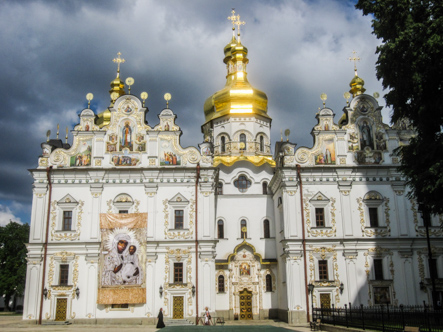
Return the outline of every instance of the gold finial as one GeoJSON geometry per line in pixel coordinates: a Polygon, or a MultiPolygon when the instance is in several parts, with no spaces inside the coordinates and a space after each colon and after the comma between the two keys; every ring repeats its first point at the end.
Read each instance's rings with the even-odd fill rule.
{"type": "Polygon", "coordinates": [[[88,101],[88,108],[90,108],[90,102],[93,98],[94,97],[92,93],[88,93],[86,96],[86,98],[88,101]]]}
{"type": "Polygon", "coordinates": [[[320,97],[320,98],[323,102],[323,108],[325,108],[325,102],[327,99],[327,95],[326,93],[322,93],[320,97]]]}
{"type": "Polygon", "coordinates": [[[244,241],[246,237],[247,227],[246,226],[243,226],[241,230],[242,230],[243,236],[244,241]]]}
{"type": "Polygon", "coordinates": [[[143,107],[145,107],[145,101],[148,97],[148,93],[146,92],[142,92],[141,95],[140,95],[143,101],[143,107]]]}
{"type": "Polygon", "coordinates": [[[164,96],[164,98],[166,101],[166,108],[169,108],[169,100],[171,100],[171,95],[170,93],[166,93],[164,96]]]}
{"type": "Polygon", "coordinates": [[[343,96],[347,103],[347,106],[349,106],[349,100],[351,96],[349,92],[345,92],[343,95],[343,96]]]}
{"type": "Polygon", "coordinates": [[[228,20],[232,21],[232,28],[233,38],[235,38],[235,21],[237,17],[236,17],[234,8],[233,7],[231,12],[232,14],[231,16],[227,18],[228,20]]]}
{"type": "Polygon", "coordinates": [[[68,131],[69,131],[68,127],[66,127],[66,131],[65,142],[68,143],[68,131]]]}
{"type": "Polygon", "coordinates": [[[284,133],[286,137],[286,141],[289,142],[289,140],[290,130],[288,129],[286,129],[284,133]]]}
{"type": "Polygon", "coordinates": [[[283,142],[283,131],[281,128],[281,142],[283,142]]]}
{"type": "Polygon", "coordinates": [[[47,142],[49,142],[51,131],[49,129],[46,134],[47,138],[47,142]]]}
{"type": "Polygon", "coordinates": [[[132,77],[128,77],[125,81],[126,85],[128,85],[128,94],[130,94],[131,87],[134,83],[134,79],[132,77]]]}
{"type": "Polygon", "coordinates": [[[380,95],[379,94],[378,92],[374,92],[373,95],[374,98],[377,99],[378,99],[380,95]]]}
{"type": "Polygon", "coordinates": [[[358,60],[359,62],[361,59],[360,57],[356,56],[357,53],[354,49],[353,52],[353,56],[351,57],[349,57],[349,61],[354,61],[354,66],[355,76],[359,76],[357,74],[357,68],[356,64],[358,60]]]}
{"type": "Polygon", "coordinates": [[[237,25],[237,31],[238,39],[238,43],[240,43],[240,27],[241,25],[245,25],[245,22],[244,21],[240,21],[240,15],[237,15],[236,18],[237,19],[233,24],[237,25]]]}
{"type": "Polygon", "coordinates": [[[125,62],[125,59],[121,58],[121,54],[119,51],[117,54],[117,58],[114,58],[113,61],[115,64],[116,62],[118,66],[117,69],[117,78],[119,77],[120,71],[120,64],[125,62]]]}
{"type": "Polygon", "coordinates": [[[119,93],[117,92],[113,92],[111,93],[112,105],[119,96],[119,93]]]}
{"type": "Polygon", "coordinates": [[[59,139],[59,124],[57,124],[57,139],[59,139]]]}

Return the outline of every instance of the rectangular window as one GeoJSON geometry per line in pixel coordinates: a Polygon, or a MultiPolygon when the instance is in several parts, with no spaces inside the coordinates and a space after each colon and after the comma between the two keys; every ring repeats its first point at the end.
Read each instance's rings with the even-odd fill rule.
{"type": "Polygon", "coordinates": [[[183,220],[184,212],[183,210],[175,210],[174,213],[174,217],[175,227],[173,228],[178,229],[183,229],[184,224],[183,220]]]}
{"type": "Polygon", "coordinates": [[[69,264],[61,264],[60,267],[59,281],[59,285],[68,285],[69,269],[69,264]]]}
{"type": "Polygon", "coordinates": [[[70,231],[72,226],[72,211],[63,211],[63,230],[66,231],[70,231]]]}
{"type": "Polygon", "coordinates": [[[434,278],[436,279],[438,278],[437,261],[436,259],[432,259],[429,261],[430,269],[430,278],[434,278]]]}
{"type": "Polygon", "coordinates": [[[174,263],[174,283],[183,283],[183,263],[174,263]]]}
{"type": "Polygon", "coordinates": [[[328,267],[327,260],[320,260],[318,261],[319,275],[319,280],[328,280],[328,267]]]}
{"type": "Polygon", "coordinates": [[[128,214],[128,210],[119,210],[119,214],[128,214]]]}
{"type": "Polygon", "coordinates": [[[128,304],[112,304],[112,309],[125,309],[129,308],[128,304]]]}
{"type": "Polygon", "coordinates": [[[325,227],[324,209],[325,208],[315,208],[316,224],[317,227],[325,227]]]}
{"type": "Polygon", "coordinates": [[[374,259],[374,270],[375,280],[384,280],[383,272],[383,268],[382,259],[374,259]]]}
{"type": "Polygon", "coordinates": [[[378,216],[378,209],[376,208],[369,208],[369,215],[370,223],[370,227],[379,227],[378,216]]]}

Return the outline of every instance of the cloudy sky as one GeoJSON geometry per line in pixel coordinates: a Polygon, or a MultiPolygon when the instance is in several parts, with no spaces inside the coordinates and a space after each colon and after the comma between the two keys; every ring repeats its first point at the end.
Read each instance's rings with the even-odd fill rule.
{"type": "MultiPolygon", "coordinates": [[[[116,65],[111,61],[119,51],[126,61],[121,68],[121,78],[133,77],[135,81],[131,93],[138,95],[143,91],[148,91],[148,122],[152,126],[158,123],[157,115],[165,106],[163,96],[167,91],[173,95],[169,106],[178,116],[178,123],[183,131],[182,146],[195,146],[202,141],[200,126],[204,122],[203,107],[205,99],[224,86],[226,71],[223,62],[223,48],[230,41],[232,24],[227,19],[233,7],[246,24],[241,27],[242,42],[249,50],[248,78],[252,85],[268,94],[268,113],[272,118],[272,141],[280,140],[280,129],[291,129],[290,140],[300,146],[312,146],[311,128],[316,124],[315,115],[322,103],[319,96],[324,92],[329,96],[325,104],[335,110],[337,123],[345,103],[342,94],[350,89],[348,85],[353,76],[353,63],[348,60],[355,49],[362,60],[357,64],[359,76],[364,79],[368,95],[376,91],[383,95],[381,83],[375,77],[375,49],[379,42],[372,34],[370,19],[354,8],[355,1],[335,0],[245,0],[241,1],[221,0],[113,0],[75,1],[11,0],[0,2],[0,91],[1,101],[0,122],[1,154],[3,162],[0,175],[0,226],[10,221],[29,222],[32,196],[32,180],[27,169],[37,167],[37,158],[41,154],[40,143],[45,141],[45,132],[50,129],[54,138],[58,122],[63,134],[67,125],[71,130],[78,121],[78,113],[87,106],[85,95],[91,91],[94,95],[91,107],[97,114],[109,106],[109,83],[116,75],[116,65]]],[[[384,110],[384,120],[389,123],[389,110],[384,110]]],[[[379,102],[384,105],[382,97],[379,102]]]]}

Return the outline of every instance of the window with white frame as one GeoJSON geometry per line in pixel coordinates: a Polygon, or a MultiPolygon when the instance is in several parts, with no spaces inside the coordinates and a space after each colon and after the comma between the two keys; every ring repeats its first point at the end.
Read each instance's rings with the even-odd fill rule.
{"type": "Polygon", "coordinates": [[[379,193],[375,191],[371,191],[366,194],[363,199],[365,205],[366,223],[366,227],[370,227],[374,228],[378,227],[382,227],[384,226],[382,206],[384,200],[383,196],[379,193]]]}
{"type": "Polygon", "coordinates": [[[188,216],[189,202],[182,194],[178,193],[173,198],[168,201],[170,209],[169,218],[169,226],[170,230],[179,230],[188,229],[189,219],[188,221],[188,216]]]}
{"type": "Polygon", "coordinates": [[[314,217],[314,223],[313,227],[320,227],[318,228],[330,227],[329,206],[330,200],[322,193],[319,192],[313,196],[310,200],[311,208],[311,213],[314,217]]]}
{"type": "Polygon", "coordinates": [[[244,175],[240,175],[234,182],[234,186],[241,192],[243,193],[246,192],[251,185],[253,183],[244,175]]]}
{"type": "Polygon", "coordinates": [[[61,213],[60,214],[57,230],[62,231],[73,231],[75,227],[73,221],[76,215],[75,211],[79,203],[72,196],[68,194],[56,203],[61,213]]]}
{"type": "Polygon", "coordinates": [[[131,196],[127,194],[123,193],[116,196],[113,202],[114,207],[118,210],[118,213],[129,213],[131,208],[134,204],[134,202],[131,196]]]}

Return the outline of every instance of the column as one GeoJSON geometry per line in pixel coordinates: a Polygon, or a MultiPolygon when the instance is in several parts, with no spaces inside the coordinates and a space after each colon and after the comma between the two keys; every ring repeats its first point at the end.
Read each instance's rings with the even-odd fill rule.
{"type": "Polygon", "coordinates": [[[158,185],[154,183],[147,183],[143,186],[145,186],[145,192],[147,196],[147,210],[148,214],[147,231],[147,238],[152,240],[155,236],[155,229],[157,210],[157,197],[158,185]]]}

